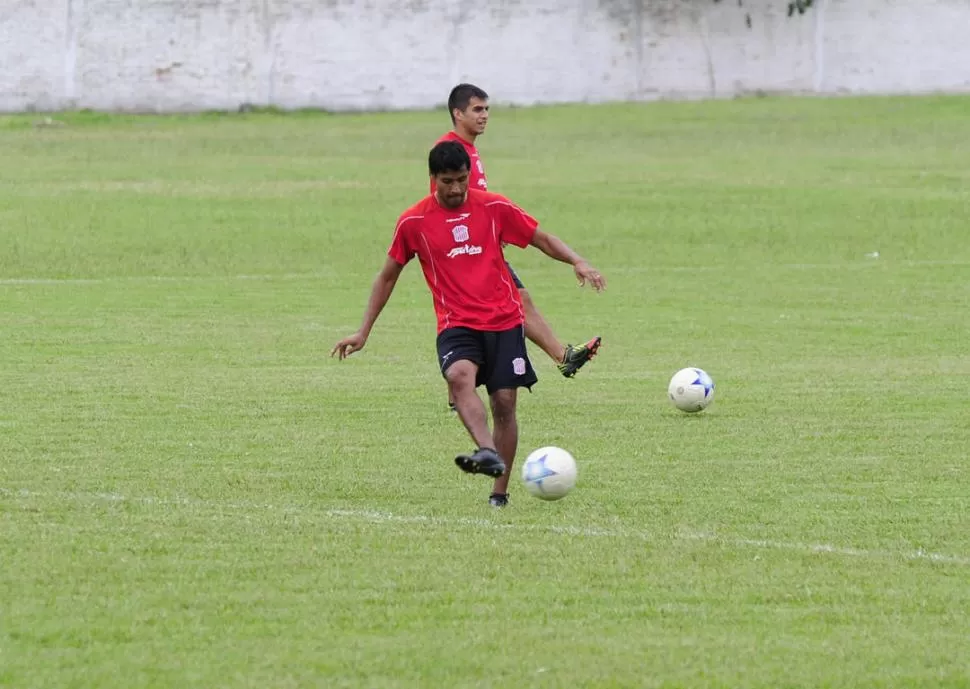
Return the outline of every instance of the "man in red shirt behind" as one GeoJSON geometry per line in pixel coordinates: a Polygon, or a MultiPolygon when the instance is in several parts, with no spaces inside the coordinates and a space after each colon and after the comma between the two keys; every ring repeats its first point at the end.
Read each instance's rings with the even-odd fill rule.
{"type": "Polygon", "coordinates": [[[533,246],[552,258],[572,265],[580,284],[590,283],[598,292],[605,288],[605,281],[595,269],[558,238],[539,229],[537,221],[504,196],[468,188],[472,161],[463,146],[456,142],[440,142],[429,153],[429,171],[436,191],[401,214],[384,265],[374,282],[359,331],[337,342],[330,355],[343,359],[364,347],[374,324],[386,304],[405,265],[417,255],[432,296],[437,318],[437,348],[440,367],[461,419],[477,447],[472,453],[458,455],[454,461],[463,471],[495,477],[490,505],[507,505],[507,488],[518,440],[516,413],[517,388],[532,386],[538,381],[526,351],[522,302],[505,265],[503,245],[533,246]],[[494,434],[489,431],[486,409],[475,388],[485,385],[493,414],[494,434]]]}
{"type": "MultiPolygon", "coordinates": [[[[476,146],[477,138],[483,134],[488,122],[489,114],[488,93],[473,84],[463,83],[454,87],[449,94],[448,107],[454,128],[437,141],[456,141],[464,147],[470,158],[469,185],[471,189],[488,190],[488,182],[484,165],[476,146]]],[[[539,346],[555,363],[564,377],[571,378],[588,361],[596,355],[601,342],[601,337],[594,337],[582,345],[563,344],[533,302],[529,293],[512,267],[505,263],[513,281],[520,293],[525,315],[525,336],[539,346]]],[[[430,192],[434,194],[434,183],[432,179],[430,192]]]]}

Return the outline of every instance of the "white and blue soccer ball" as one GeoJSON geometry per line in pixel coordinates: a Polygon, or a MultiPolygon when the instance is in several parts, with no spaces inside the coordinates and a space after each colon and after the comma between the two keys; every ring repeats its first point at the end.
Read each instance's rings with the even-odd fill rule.
{"type": "Polygon", "coordinates": [[[522,467],[522,480],[531,495],[544,500],[558,500],[566,496],[575,485],[577,477],[577,467],[573,456],[565,450],[554,446],[546,446],[533,451],[526,459],[522,467]]]}
{"type": "Polygon", "coordinates": [[[712,378],[704,370],[694,367],[687,367],[674,374],[670,381],[668,388],[668,395],[673,405],[682,411],[689,413],[699,412],[710,406],[714,399],[715,389],[715,384],[712,378]]]}

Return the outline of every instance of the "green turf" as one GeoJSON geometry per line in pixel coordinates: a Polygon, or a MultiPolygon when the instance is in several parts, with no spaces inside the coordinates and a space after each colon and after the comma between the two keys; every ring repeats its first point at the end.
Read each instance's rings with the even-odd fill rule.
{"type": "Polygon", "coordinates": [[[611,283],[602,296],[576,289],[568,267],[513,248],[507,253],[563,340],[604,336],[602,356],[569,382],[535,349],[540,384],[520,401],[521,452],[550,443],[572,450],[581,466],[578,488],[561,503],[540,503],[514,484],[511,509],[487,508],[488,480],[461,475],[450,459],[471,444],[445,407],[445,390],[435,367],[432,305],[416,265],[407,268],[365,351],[340,364],[327,356],[334,341],[355,330],[398,214],[426,190],[425,152],[447,124],[444,113],[119,117],[84,114],[0,118],[0,685],[14,687],[957,687],[970,685],[970,504],[967,337],[970,301],[970,98],[777,100],[495,110],[481,147],[493,189],[510,195],[604,271],[611,283]],[[707,368],[718,384],[716,405],[698,417],[680,414],[664,398],[669,375],[689,363],[707,368]]]}

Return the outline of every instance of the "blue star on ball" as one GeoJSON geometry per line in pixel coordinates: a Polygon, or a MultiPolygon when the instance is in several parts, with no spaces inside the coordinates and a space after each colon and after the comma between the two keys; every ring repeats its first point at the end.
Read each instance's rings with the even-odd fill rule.
{"type": "Polygon", "coordinates": [[[706,374],[696,369],[697,377],[692,383],[692,385],[698,385],[704,387],[704,394],[705,398],[710,395],[714,388],[713,380],[706,374]]]}
{"type": "Polygon", "coordinates": [[[552,476],[557,475],[557,472],[550,468],[546,463],[548,455],[544,455],[539,458],[528,463],[526,471],[526,479],[541,486],[543,480],[552,476]]]}

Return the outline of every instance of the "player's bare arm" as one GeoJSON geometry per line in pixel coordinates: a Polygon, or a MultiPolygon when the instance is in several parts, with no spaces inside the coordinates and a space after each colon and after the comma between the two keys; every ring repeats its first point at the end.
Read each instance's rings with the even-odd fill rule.
{"type": "Polygon", "coordinates": [[[598,271],[560,239],[552,234],[536,229],[531,245],[538,249],[551,258],[572,265],[577,278],[581,286],[588,282],[597,292],[606,289],[606,280],[598,271]]]}
{"type": "Polygon", "coordinates": [[[337,355],[341,361],[352,353],[362,350],[365,345],[373,326],[390,297],[404,267],[392,258],[387,257],[383,266],[373,282],[372,288],[361,326],[356,333],[337,342],[331,352],[331,357],[337,355]]]}

